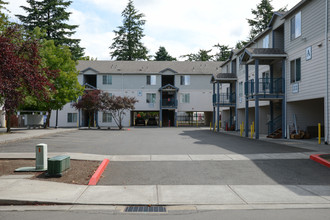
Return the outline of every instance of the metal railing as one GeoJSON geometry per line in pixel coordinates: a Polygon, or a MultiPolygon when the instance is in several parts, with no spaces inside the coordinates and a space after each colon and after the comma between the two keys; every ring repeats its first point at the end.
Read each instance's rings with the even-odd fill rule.
{"type": "MultiPolygon", "coordinates": [[[[223,94],[220,94],[220,100],[219,104],[222,105],[231,105],[236,104],[236,93],[227,93],[223,94]]],[[[218,104],[218,99],[217,94],[213,94],[213,104],[218,104]]]]}
{"type": "MultiPolygon", "coordinates": [[[[271,95],[275,95],[282,94],[283,92],[283,78],[272,78],[274,79],[266,78],[261,78],[259,79],[258,88],[258,94],[271,95]]],[[[247,82],[245,82],[245,94],[246,96],[257,95],[257,94],[255,90],[255,82],[254,80],[250,80],[247,82]]]]}
{"type": "Polygon", "coordinates": [[[270,121],[267,123],[268,127],[268,135],[272,133],[281,128],[282,128],[282,115],[281,115],[277,117],[271,121],[270,121]]]}
{"type": "Polygon", "coordinates": [[[166,99],[162,99],[162,107],[177,107],[177,100],[173,98],[170,98],[166,99]]]}

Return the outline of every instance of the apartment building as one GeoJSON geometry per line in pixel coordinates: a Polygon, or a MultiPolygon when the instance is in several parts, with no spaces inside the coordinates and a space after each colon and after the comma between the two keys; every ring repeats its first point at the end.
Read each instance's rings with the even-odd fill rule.
{"type": "Polygon", "coordinates": [[[269,134],[281,128],[283,139],[294,130],[304,130],[313,133],[318,123],[322,124],[322,132],[325,137],[325,142],[328,143],[329,135],[329,81],[328,77],[329,63],[329,4],[327,0],[302,0],[290,10],[284,13],[275,12],[267,29],[246,45],[243,49],[233,52],[229,60],[223,63],[221,72],[212,77],[214,95],[213,102],[215,115],[221,115],[222,127],[229,123],[236,130],[240,130],[240,124],[244,123],[245,136],[248,136],[251,124],[255,124],[255,138],[259,139],[259,134],[269,134]],[[226,79],[230,75],[230,82],[226,79]]]}
{"type": "MultiPolygon", "coordinates": [[[[124,126],[134,126],[138,115],[144,117],[146,125],[149,117],[156,118],[158,126],[176,126],[183,122],[187,116],[195,116],[199,118],[203,117],[203,123],[208,125],[212,120],[212,86],[210,83],[210,78],[215,72],[219,72],[222,62],[201,62],[159,61],[79,61],[77,68],[80,73],[78,77],[79,84],[85,85],[85,89],[97,89],[116,96],[124,96],[135,97],[138,101],[135,106],[135,111],[127,112],[123,122],[124,126]]],[[[58,112],[57,121],[57,126],[65,127],[88,126],[88,113],[76,110],[72,107],[72,103],[67,103],[62,110],[58,112]]],[[[108,112],[98,112],[93,116],[94,126],[107,127],[117,126],[108,112]]],[[[52,111],[50,126],[56,126],[56,111],[52,111]]]]}

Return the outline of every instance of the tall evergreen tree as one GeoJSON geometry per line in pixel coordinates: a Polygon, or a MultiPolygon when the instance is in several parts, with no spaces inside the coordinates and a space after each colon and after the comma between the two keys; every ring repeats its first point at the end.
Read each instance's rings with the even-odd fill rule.
{"type": "Polygon", "coordinates": [[[145,23],[145,20],[143,20],[144,14],[138,12],[135,8],[132,0],[129,0],[128,4],[122,13],[123,21],[123,25],[118,27],[118,30],[114,30],[115,37],[111,46],[110,47],[111,52],[110,53],[112,59],[114,58],[117,60],[126,60],[130,61],[135,60],[147,60],[148,58],[147,54],[148,52],[146,47],[142,44],[141,39],[145,36],[143,33],[143,27],[145,23]]]}
{"type": "MultiPolygon", "coordinates": [[[[274,8],[271,4],[271,0],[260,0],[262,1],[258,4],[256,9],[252,9],[251,11],[254,16],[255,16],[254,19],[247,19],[249,24],[251,27],[249,39],[250,41],[260,33],[266,29],[272,17],[274,12],[274,8]]],[[[285,11],[287,7],[283,7],[277,11],[285,11]]]]}
{"type": "Polygon", "coordinates": [[[273,14],[273,7],[271,4],[271,0],[260,0],[262,1],[258,4],[256,9],[252,9],[251,11],[254,16],[255,16],[254,19],[247,19],[249,24],[250,27],[251,25],[250,36],[250,40],[252,39],[267,28],[267,26],[271,19],[273,14]]]}
{"type": "Polygon", "coordinates": [[[27,0],[28,6],[20,6],[27,12],[27,16],[21,15],[16,15],[20,20],[23,24],[26,29],[32,32],[36,27],[40,27],[46,31],[46,40],[53,40],[56,46],[60,45],[69,47],[71,51],[73,60],[77,60],[84,55],[84,48],[79,47],[80,39],[73,39],[69,38],[75,33],[75,29],[79,26],[77,25],[71,25],[67,24],[67,22],[71,13],[65,10],[71,5],[72,1],[64,0],[27,0]]]}
{"type": "Polygon", "coordinates": [[[155,61],[176,61],[176,58],[173,57],[169,55],[169,54],[165,48],[166,47],[160,46],[158,51],[156,52],[155,61]]]}
{"type": "Polygon", "coordinates": [[[210,61],[212,60],[214,56],[213,55],[209,55],[209,54],[212,50],[213,49],[209,50],[206,50],[200,49],[198,53],[196,54],[188,54],[180,56],[183,58],[186,57],[187,59],[187,61],[210,61]]]}
{"type": "Polygon", "coordinates": [[[228,59],[230,55],[231,51],[231,48],[227,45],[220,45],[219,43],[213,46],[214,47],[215,47],[219,49],[219,51],[215,56],[215,60],[218,61],[224,61],[228,59]]]}
{"type": "Polygon", "coordinates": [[[5,28],[9,23],[8,16],[3,12],[7,10],[5,6],[5,5],[9,3],[2,0],[0,0],[0,31],[3,31],[5,28]]]}

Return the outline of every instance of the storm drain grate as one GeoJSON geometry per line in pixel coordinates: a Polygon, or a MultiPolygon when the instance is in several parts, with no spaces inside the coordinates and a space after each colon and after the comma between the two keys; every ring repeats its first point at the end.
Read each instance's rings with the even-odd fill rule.
{"type": "Polygon", "coordinates": [[[125,208],[125,212],[149,212],[147,213],[151,212],[155,213],[166,212],[166,207],[164,206],[129,206],[125,208]]]}

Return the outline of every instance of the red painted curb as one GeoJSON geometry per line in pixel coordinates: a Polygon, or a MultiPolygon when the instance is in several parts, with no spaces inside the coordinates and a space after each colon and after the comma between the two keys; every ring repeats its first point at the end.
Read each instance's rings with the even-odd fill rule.
{"type": "Polygon", "coordinates": [[[110,159],[104,159],[100,166],[98,168],[95,172],[94,174],[91,178],[88,184],[89,185],[96,185],[105,169],[110,161],[108,160],[110,159]]]}
{"type": "Polygon", "coordinates": [[[310,158],[310,159],[315,161],[327,167],[330,167],[330,162],[320,157],[322,155],[326,155],[324,154],[313,154],[315,155],[311,155],[310,158]]]}

